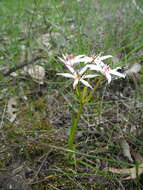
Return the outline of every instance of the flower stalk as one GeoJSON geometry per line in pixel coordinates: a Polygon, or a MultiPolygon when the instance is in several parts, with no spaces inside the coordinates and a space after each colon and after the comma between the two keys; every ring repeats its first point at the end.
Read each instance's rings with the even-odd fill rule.
{"type": "MultiPolygon", "coordinates": [[[[74,114],[73,113],[72,121],[72,125],[70,129],[70,132],[68,142],[68,148],[73,151],[75,150],[75,138],[78,125],[81,118],[82,110],[83,112],[83,107],[84,105],[82,101],[80,101],[80,102],[77,115],[76,120],[74,116],[76,115],[74,114]]],[[[69,152],[68,155],[68,159],[71,160],[72,160],[74,155],[76,155],[72,152],[69,152]]]]}
{"type": "Polygon", "coordinates": [[[108,82],[108,84],[110,83],[112,79],[112,75],[116,77],[123,78],[126,76],[122,73],[118,72],[118,68],[114,69],[112,69],[106,64],[103,61],[107,59],[112,57],[111,55],[101,56],[100,55],[96,56],[91,56],[91,57],[84,55],[73,56],[73,55],[67,56],[69,55],[63,55],[63,58],[58,58],[66,65],[64,66],[68,69],[69,73],[57,73],[57,75],[72,79],[73,81],[73,88],[75,91],[75,93],[79,102],[78,113],[77,111],[76,116],[75,118],[75,113],[73,113],[72,118],[72,123],[68,140],[68,148],[72,151],[68,153],[68,159],[72,161],[74,157],[75,159],[75,154],[74,152],[76,147],[75,142],[75,138],[78,126],[81,118],[81,113],[82,115],[84,105],[86,104],[92,99],[93,95],[98,88],[101,84],[103,79],[106,78],[108,82]],[[93,88],[89,83],[89,79],[97,77],[96,83],[95,84],[93,88]],[[79,69],[77,68],[77,64],[79,67],[81,62],[84,63],[84,67],[83,67],[79,69]],[[80,83],[85,86],[83,87],[85,88],[81,88],[79,83],[80,83]],[[90,91],[87,90],[89,87],[90,91]],[[82,91],[80,90],[83,89],[82,91]]]}

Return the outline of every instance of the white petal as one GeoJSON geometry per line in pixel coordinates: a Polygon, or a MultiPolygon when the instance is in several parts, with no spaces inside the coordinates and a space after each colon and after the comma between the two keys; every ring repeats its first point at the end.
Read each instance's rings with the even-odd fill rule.
{"type": "Polygon", "coordinates": [[[91,63],[94,59],[95,58],[91,57],[86,56],[82,58],[82,62],[89,63],[91,63]]]}
{"type": "Polygon", "coordinates": [[[103,61],[103,60],[114,57],[110,55],[105,55],[107,56],[103,56],[99,57],[99,60],[103,61]]]}
{"type": "Polygon", "coordinates": [[[97,59],[96,60],[95,58],[94,63],[98,65],[99,64],[101,63],[101,60],[97,59]]]}
{"type": "Polygon", "coordinates": [[[67,59],[68,55],[66,55],[62,54],[62,55],[65,61],[67,59]]]}
{"type": "Polygon", "coordinates": [[[108,81],[108,85],[111,81],[111,75],[108,73],[105,75],[108,81]]]}
{"type": "Polygon", "coordinates": [[[90,75],[86,75],[81,78],[84,79],[89,78],[93,78],[100,75],[94,74],[95,75],[92,74],[90,75]]]}
{"type": "Polygon", "coordinates": [[[72,67],[68,65],[66,65],[69,70],[72,74],[76,73],[73,67],[72,67]]]}
{"type": "Polygon", "coordinates": [[[57,75],[59,75],[63,76],[67,78],[75,78],[74,75],[73,75],[69,73],[57,73],[57,75]]]}
{"type": "Polygon", "coordinates": [[[125,78],[125,75],[117,71],[115,70],[117,69],[112,69],[114,70],[110,70],[109,73],[115,75],[119,77],[125,78]]]}
{"type": "Polygon", "coordinates": [[[73,85],[74,90],[79,81],[78,79],[75,79],[73,85]]]}
{"type": "Polygon", "coordinates": [[[103,61],[99,59],[95,59],[94,62],[95,64],[101,67],[104,67],[106,65],[103,61]]]}
{"type": "Polygon", "coordinates": [[[62,63],[63,62],[65,65],[66,63],[67,62],[63,59],[59,57],[58,57],[62,63]]]}
{"type": "Polygon", "coordinates": [[[102,69],[99,65],[89,64],[87,66],[86,64],[87,68],[89,68],[91,70],[102,71],[102,69]]]}
{"type": "Polygon", "coordinates": [[[102,61],[100,61],[99,65],[102,67],[106,66],[106,64],[102,61]]]}
{"type": "Polygon", "coordinates": [[[60,57],[60,59],[63,63],[64,62],[69,65],[72,66],[75,64],[82,62],[84,62],[85,58],[85,55],[72,56],[74,57],[66,55],[65,57],[63,54],[64,60],[62,58],[62,61],[60,57]]]}
{"type": "Polygon", "coordinates": [[[67,66],[73,67],[75,63],[75,61],[71,59],[72,60],[68,60],[66,63],[66,67],[67,66]]]}
{"type": "Polygon", "coordinates": [[[85,55],[83,54],[76,56],[78,58],[85,57],[85,55]]]}
{"type": "Polygon", "coordinates": [[[75,57],[73,61],[76,63],[85,62],[87,60],[87,56],[83,55],[79,55],[75,57]]]}
{"type": "Polygon", "coordinates": [[[84,84],[86,86],[91,88],[92,90],[92,86],[86,81],[82,79],[79,81],[84,84]]]}
{"type": "Polygon", "coordinates": [[[81,75],[88,69],[86,65],[85,67],[84,67],[79,71],[79,75],[81,75]]]}
{"type": "Polygon", "coordinates": [[[75,57],[75,59],[79,59],[77,60],[84,58],[86,56],[84,55],[79,55],[75,57]]]}

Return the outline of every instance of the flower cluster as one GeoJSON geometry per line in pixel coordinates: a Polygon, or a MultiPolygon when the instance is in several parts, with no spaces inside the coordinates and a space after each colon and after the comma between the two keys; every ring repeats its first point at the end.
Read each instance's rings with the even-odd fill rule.
{"type": "Polygon", "coordinates": [[[79,82],[88,87],[92,88],[92,87],[85,79],[93,78],[99,76],[99,74],[86,74],[86,73],[88,70],[95,71],[102,74],[103,75],[107,78],[108,84],[110,83],[112,79],[111,75],[116,75],[114,76],[125,78],[125,75],[119,72],[118,71],[119,67],[118,67],[115,69],[111,69],[108,65],[103,62],[105,60],[112,57],[111,55],[101,56],[92,56],[80,55],[76,56],[70,55],[63,55],[63,58],[59,58],[65,65],[70,72],[71,73],[57,73],[57,75],[60,75],[68,78],[72,78],[74,80],[73,85],[74,90],[79,82]],[[80,69],[76,69],[76,65],[82,63],[84,63],[84,67],[79,70],[80,69]]]}

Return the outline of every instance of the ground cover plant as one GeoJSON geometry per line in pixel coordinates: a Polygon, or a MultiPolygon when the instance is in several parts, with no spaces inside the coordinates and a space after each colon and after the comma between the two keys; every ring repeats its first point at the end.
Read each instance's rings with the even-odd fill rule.
{"type": "Polygon", "coordinates": [[[143,55],[143,23],[142,19],[143,13],[143,4],[141,0],[114,1],[110,0],[69,0],[32,0],[28,1],[6,0],[0,0],[0,7],[0,80],[0,115],[1,119],[0,124],[0,143],[1,147],[0,154],[0,189],[49,190],[61,189],[65,190],[116,189],[142,189],[143,161],[142,141],[143,137],[143,89],[142,65],[143,55]],[[78,55],[76,62],[81,62],[81,68],[87,67],[86,74],[79,78],[66,63],[70,63],[78,55]],[[124,77],[109,76],[111,69],[119,73],[124,77]],[[65,78],[61,76],[72,76],[75,80],[65,78]],[[97,59],[101,58],[99,64],[97,69],[97,59]],[[68,68],[71,73],[67,75],[63,74],[68,72],[68,68]],[[101,61],[105,64],[100,67],[101,61]],[[95,60],[96,64],[91,66],[95,60]]]}

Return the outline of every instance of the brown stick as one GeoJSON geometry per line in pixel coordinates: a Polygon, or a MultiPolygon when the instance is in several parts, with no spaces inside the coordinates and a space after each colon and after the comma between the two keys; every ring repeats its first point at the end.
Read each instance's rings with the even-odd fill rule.
{"type": "Polygon", "coordinates": [[[4,77],[5,75],[5,77],[10,75],[11,73],[23,68],[24,67],[35,62],[36,61],[42,58],[43,57],[38,56],[34,58],[29,61],[25,60],[21,63],[18,65],[14,67],[9,69],[9,70],[4,72],[3,75],[4,77]]]}

